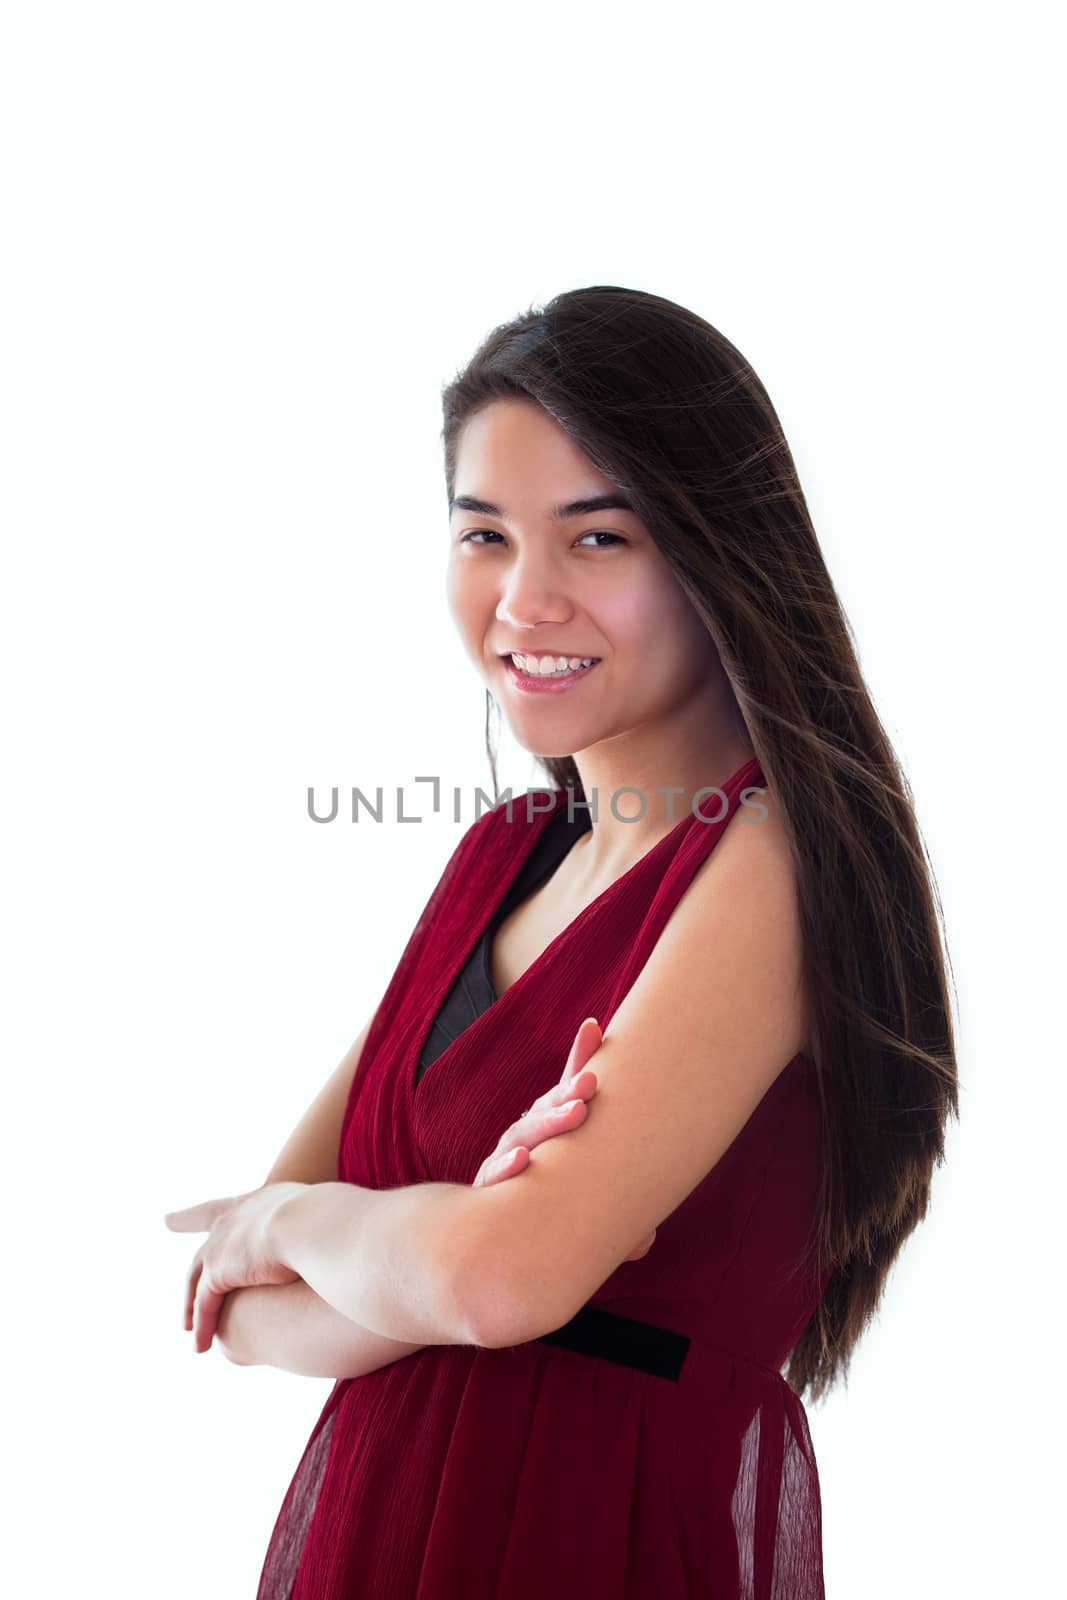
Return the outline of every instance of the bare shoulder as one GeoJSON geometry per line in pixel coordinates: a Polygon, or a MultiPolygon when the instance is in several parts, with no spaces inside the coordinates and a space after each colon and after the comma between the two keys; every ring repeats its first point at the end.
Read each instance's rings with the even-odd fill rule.
{"type": "Polygon", "coordinates": [[[691,918],[699,918],[702,906],[708,915],[749,915],[779,926],[784,914],[791,919],[797,908],[796,866],[788,823],[779,803],[767,787],[751,787],[742,792],[742,798],[717,842],[695,873],[691,885],[679,903],[678,912],[687,905],[686,913],[679,918],[679,927],[688,928],[691,918]]]}
{"type": "Polygon", "coordinates": [[[642,988],[640,1004],[651,1009],[669,1004],[674,985],[667,976],[684,968],[691,975],[696,959],[711,983],[717,970],[726,972],[720,957],[727,942],[764,957],[736,975],[745,989],[771,1003],[776,978],[782,981],[774,1000],[784,1029],[798,1036],[798,1049],[802,1048],[806,1017],[801,983],[802,937],[796,864],[787,821],[771,790],[762,788],[739,805],[668,920],[650,961],[655,962],[649,983],[642,988]],[[703,965],[704,957],[713,959],[710,970],[703,965]]]}
{"type": "Polygon", "coordinates": [[[686,943],[723,937],[726,926],[734,938],[764,952],[764,964],[750,965],[744,977],[753,990],[770,995],[777,977],[778,987],[773,999],[786,1034],[797,1042],[794,1054],[808,1048],[810,1015],[804,975],[805,966],[796,859],[786,816],[769,789],[762,788],[737,808],[720,839],[702,864],[662,936],[667,942],[665,959],[682,959],[686,943]]]}

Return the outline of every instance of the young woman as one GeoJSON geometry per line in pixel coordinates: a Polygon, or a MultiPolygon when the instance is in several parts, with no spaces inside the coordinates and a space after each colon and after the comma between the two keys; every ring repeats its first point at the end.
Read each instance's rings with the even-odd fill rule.
{"type": "Polygon", "coordinates": [[[279,1513],[260,1581],[259,1600],[446,1599],[823,1596],[820,1483],[803,1405],[841,1378],[902,1245],[923,1216],[958,1089],[939,905],[907,784],[870,699],[776,413],[752,368],[726,339],[693,313],[651,294],[600,286],[565,294],[495,330],[444,393],[449,605],[466,649],[519,742],[540,759],[553,785],[497,804],[465,831],[424,910],[379,1007],[259,1191],[177,1214],[177,1226],[211,1230],[190,1271],[186,1319],[204,1349],[216,1328],[229,1356],[337,1377],[279,1513]]]}

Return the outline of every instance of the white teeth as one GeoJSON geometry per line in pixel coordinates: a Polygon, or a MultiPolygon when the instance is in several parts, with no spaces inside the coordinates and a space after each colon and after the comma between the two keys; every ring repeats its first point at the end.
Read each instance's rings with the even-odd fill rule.
{"type": "Polygon", "coordinates": [[[562,676],[593,664],[598,658],[553,657],[549,656],[541,658],[527,657],[513,653],[511,659],[518,671],[531,676],[562,676]]]}

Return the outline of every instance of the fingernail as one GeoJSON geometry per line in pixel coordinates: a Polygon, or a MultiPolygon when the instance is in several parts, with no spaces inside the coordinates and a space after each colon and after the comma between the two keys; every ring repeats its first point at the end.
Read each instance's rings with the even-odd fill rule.
{"type": "Polygon", "coordinates": [[[573,1099],[557,1107],[557,1111],[559,1115],[563,1115],[570,1111],[576,1106],[583,1103],[580,1099],[573,1099]]]}

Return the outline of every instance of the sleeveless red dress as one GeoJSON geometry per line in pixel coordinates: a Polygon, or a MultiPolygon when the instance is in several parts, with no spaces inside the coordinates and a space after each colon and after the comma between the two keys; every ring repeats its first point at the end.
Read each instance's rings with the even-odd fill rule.
{"type": "MultiPolygon", "coordinates": [[[[739,1600],[824,1600],[819,1475],[803,1404],[779,1372],[824,1291],[804,1253],[819,1186],[821,1139],[814,1064],[798,1054],[783,1069],[727,1152],[659,1229],[646,1257],[620,1266],[565,1329],[508,1349],[434,1345],[360,1378],[337,1380],[316,1423],[276,1519],[256,1600],[739,1600]]],[[[338,1161],[341,1180],[377,1189],[437,1180],[469,1184],[503,1131],[559,1078],[581,1019],[595,1015],[605,1032],[691,878],[764,775],[752,759],[681,821],[556,937],[537,960],[432,1063],[415,1090],[417,1061],[443,1001],[566,791],[538,789],[486,812],[461,838],[411,936],[369,1031],[343,1120],[338,1161]]],[[[715,965],[694,952],[694,982],[713,983],[715,965]]]]}

